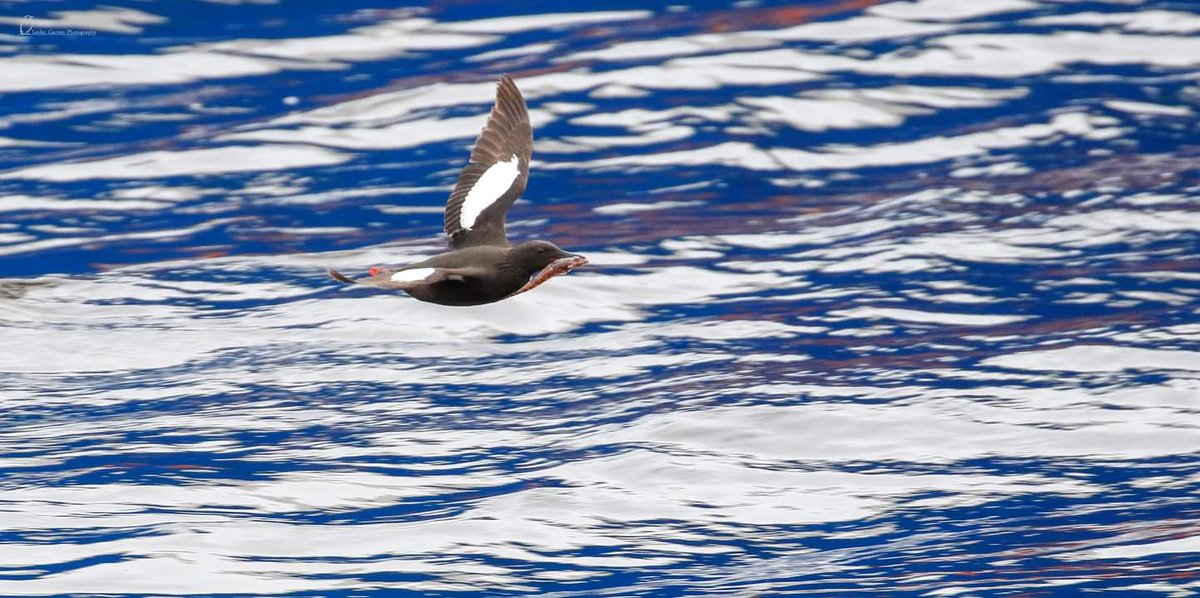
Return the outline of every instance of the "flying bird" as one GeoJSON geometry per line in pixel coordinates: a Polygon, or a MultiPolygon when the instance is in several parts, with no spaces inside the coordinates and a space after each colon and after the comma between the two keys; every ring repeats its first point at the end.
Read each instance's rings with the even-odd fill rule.
{"type": "Polygon", "coordinates": [[[511,78],[503,75],[499,81],[495,103],[470,155],[470,162],[462,171],[445,207],[444,224],[450,250],[420,262],[399,268],[371,267],[367,277],[352,279],[333,269],[328,270],[329,276],[341,282],[403,291],[419,300],[450,306],[471,306],[495,302],[529,290],[556,276],[588,263],[585,257],[565,251],[549,241],[537,240],[511,245],[506,237],[505,220],[508,210],[526,189],[532,150],[532,130],[525,101],[511,78]]]}

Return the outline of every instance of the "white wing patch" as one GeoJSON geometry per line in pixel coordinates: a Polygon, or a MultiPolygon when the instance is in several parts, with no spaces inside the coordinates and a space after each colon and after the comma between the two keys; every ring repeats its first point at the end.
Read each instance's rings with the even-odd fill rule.
{"type": "Polygon", "coordinates": [[[464,229],[470,229],[475,223],[480,214],[505,194],[511,187],[520,174],[518,156],[514,155],[507,161],[494,163],[479,178],[464,199],[460,212],[460,226],[464,229]]]}
{"type": "Polygon", "coordinates": [[[423,280],[429,277],[435,272],[435,268],[415,268],[396,272],[391,276],[391,280],[395,282],[414,282],[423,280]]]}

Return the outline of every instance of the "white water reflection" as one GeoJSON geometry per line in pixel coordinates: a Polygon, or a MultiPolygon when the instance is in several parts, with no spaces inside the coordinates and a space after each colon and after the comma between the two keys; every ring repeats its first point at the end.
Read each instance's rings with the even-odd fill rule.
{"type": "Polygon", "coordinates": [[[235,146],[177,151],[158,151],[87,162],[73,162],[20,169],[0,174],[0,178],[15,179],[38,179],[48,181],[71,181],[96,178],[125,179],[147,179],[171,177],[184,175],[201,176],[212,173],[222,173],[256,171],[273,171],[307,167],[340,164],[350,159],[349,155],[320,148],[289,145],[267,145],[263,146],[235,146]]]}

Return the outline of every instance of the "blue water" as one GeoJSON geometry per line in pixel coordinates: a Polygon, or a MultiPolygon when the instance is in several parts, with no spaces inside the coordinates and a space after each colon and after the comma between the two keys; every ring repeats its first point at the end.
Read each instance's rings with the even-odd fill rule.
{"type": "Polygon", "coordinates": [[[973,1],[756,3],[678,3],[669,8],[494,2],[388,9],[361,2],[208,3],[107,1],[1,5],[0,57],[0,595],[587,595],[1188,596],[1200,592],[1200,14],[1195,3],[973,1]],[[509,215],[512,239],[548,238],[593,263],[512,300],[477,308],[447,308],[333,283],[325,266],[360,275],[370,266],[405,264],[441,250],[441,207],[481,125],[499,74],[510,73],[527,96],[535,126],[535,163],[526,198],[509,215]]]}

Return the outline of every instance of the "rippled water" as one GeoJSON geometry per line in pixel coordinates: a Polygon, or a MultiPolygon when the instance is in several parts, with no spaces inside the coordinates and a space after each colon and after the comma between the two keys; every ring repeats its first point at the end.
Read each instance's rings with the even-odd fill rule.
{"type": "Polygon", "coordinates": [[[0,594],[216,595],[520,595],[1074,595],[1086,592],[1183,596],[1200,591],[1200,168],[1200,10],[1186,2],[1046,2],[1027,0],[679,4],[670,8],[528,14],[558,6],[446,3],[387,11],[353,2],[292,4],[115,3],[5,6],[0,26],[0,594]],[[499,305],[453,309],[336,285],[323,271],[405,263],[440,250],[441,206],[489,107],[497,74],[511,73],[528,97],[537,136],[530,189],[509,222],[513,238],[548,238],[591,257],[593,265],[499,305]],[[19,35],[25,28],[92,30],[95,35],[19,35]]]}

